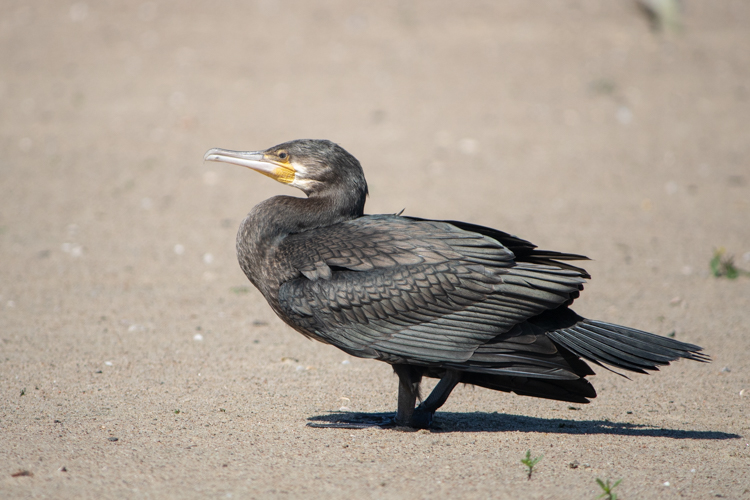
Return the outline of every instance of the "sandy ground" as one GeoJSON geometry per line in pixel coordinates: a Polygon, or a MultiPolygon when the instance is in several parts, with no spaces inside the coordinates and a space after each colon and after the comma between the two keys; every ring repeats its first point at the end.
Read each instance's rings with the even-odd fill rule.
{"type": "Polygon", "coordinates": [[[750,2],[686,0],[683,33],[657,35],[631,2],[566,1],[374,2],[233,1],[71,2],[2,0],[0,12],[0,498],[482,498],[593,499],[601,492],[595,478],[623,481],[615,490],[621,499],[750,498],[750,278],[715,279],[707,268],[715,247],[725,247],[739,265],[750,269],[750,2]],[[239,167],[201,162],[207,148],[260,149],[301,136],[336,140],[363,162],[370,186],[368,210],[471,221],[501,228],[547,248],[590,255],[593,280],[575,307],[579,313],[704,345],[714,363],[679,362],[658,373],[627,380],[600,369],[594,381],[600,395],[591,405],[572,405],[459,386],[429,431],[312,429],[305,424],[340,410],[382,412],[395,410],[397,380],[386,364],[352,358],[333,348],[307,341],[278,320],[240,272],[234,254],[235,227],[256,202],[291,189],[239,167]],[[527,450],[543,457],[529,482],[520,461],[527,450]]]}

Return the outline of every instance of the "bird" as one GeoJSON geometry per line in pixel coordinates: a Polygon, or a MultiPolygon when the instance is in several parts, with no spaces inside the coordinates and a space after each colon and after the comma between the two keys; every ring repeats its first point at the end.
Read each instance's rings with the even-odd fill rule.
{"type": "Polygon", "coordinates": [[[369,190],[360,161],[336,143],[326,140],[298,139],[260,151],[238,151],[216,148],[206,151],[204,160],[241,165],[302,191],[307,197],[275,196],[257,204],[241,222],[235,243],[240,268],[276,313],[289,326],[308,338],[329,344],[353,356],[387,362],[398,376],[397,410],[394,416],[340,422],[341,426],[377,426],[422,429],[431,427],[434,415],[459,383],[527,396],[587,404],[597,393],[586,377],[595,374],[589,363],[609,369],[646,373],[681,358],[704,362],[711,360],[699,346],[620,325],[583,318],[570,308],[591,275],[571,262],[589,260],[584,255],[542,250],[528,241],[496,229],[465,222],[411,217],[401,213],[366,215],[364,209],[369,190]],[[423,400],[419,388],[423,377],[439,379],[431,393],[423,400]]]}

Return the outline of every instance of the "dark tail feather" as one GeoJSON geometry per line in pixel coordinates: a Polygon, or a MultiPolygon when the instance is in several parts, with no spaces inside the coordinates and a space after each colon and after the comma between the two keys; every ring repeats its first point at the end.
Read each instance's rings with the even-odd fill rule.
{"type": "Polygon", "coordinates": [[[569,327],[550,331],[546,334],[554,341],[574,353],[601,366],[605,364],[618,368],[639,373],[646,373],[646,370],[658,370],[658,366],[667,365],[672,361],[683,358],[707,363],[711,359],[703,352],[701,347],[627,327],[593,320],[582,320],[569,327]]]}
{"type": "Polygon", "coordinates": [[[511,392],[521,395],[577,403],[589,403],[589,398],[596,398],[596,392],[593,386],[584,378],[573,380],[558,380],[544,379],[516,376],[504,376],[470,372],[464,372],[460,382],[505,392],[511,392]]]}

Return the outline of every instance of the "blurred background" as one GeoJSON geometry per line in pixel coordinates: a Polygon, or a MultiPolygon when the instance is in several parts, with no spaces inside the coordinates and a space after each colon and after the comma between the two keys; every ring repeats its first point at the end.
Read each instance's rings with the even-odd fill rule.
{"type": "MultiPolygon", "coordinates": [[[[339,143],[362,162],[371,190],[366,211],[470,221],[503,229],[549,249],[588,255],[594,280],[575,308],[582,314],[666,334],[708,347],[719,368],[740,363],[746,349],[748,279],[716,280],[708,268],[715,249],[723,247],[739,267],[750,268],[750,3],[743,0],[684,0],[676,11],[673,1],[518,0],[496,1],[292,1],[0,1],[0,299],[4,384],[13,394],[38,378],[88,385],[107,359],[124,368],[108,395],[113,401],[142,394],[144,380],[179,381],[206,373],[207,359],[238,353],[240,360],[215,362],[216,370],[240,371],[294,357],[302,367],[322,359],[340,361],[340,352],[304,341],[278,321],[240,271],[234,255],[235,229],[254,204],[275,194],[302,194],[237,166],[202,162],[208,148],[259,150],[295,138],[325,138],[339,143]],[[196,337],[213,343],[210,355],[197,348],[196,337]],[[252,352],[251,338],[277,347],[252,352]]],[[[339,404],[335,402],[296,408],[302,416],[339,404]]],[[[385,387],[396,391],[387,366],[377,366],[385,387]]],[[[383,400],[371,399],[373,409],[386,410],[392,403],[389,393],[383,400]]],[[[319,383],[334,383],[322,368],[319,383]]],[[[309,387],[310,399],[325,394],[309,387]]],[[[227,372],[217,372],[218,388],[227,372]]],[[[248,388],[237,381],[235,394],[248,388]]]]}
{"type": "Polygon", "coordinates": [[[113,252],[122,252],[112,269],[120,269],[135,259],[174,259],[173,246],[181,241],[187,254],[207,251],[230,258],[231,250],[222,223],[234,228],[248,208],[269,194],[289,191],[240,169],[201,162],[207,148],[260,149],[294,138],[329,138],[362,160],[371,188],[370,213],[399,211],[436,218],[457,218],[497,226],[547,246],[599,254],[631,254],[630,241],[649,241],[660,236],[652,227],[658,218],[683,233],[683,244],[669,243],[674,267],[704,271],[713,247],[726,246],[741,257],[748,249],[750,72],[750,8],[744,1],[686,2],[675,29],[655,29],[637,2],[542,1],[538,2],[294,2],[279,0],[196,2],[2,2],[0,100],[3,252],[22,253],[37,264],[40,252],[54,259],[62,252],[106,261],[113,252]],[[619,236],[617,241],[596,241],[604,230],[619,236]]]}
{"type": "Polygon", "coordinates": [[[0,174],[2,178],[2,249],[23,260],[11,282],[55,259],[84,256],[118,272],[126,265],[171,264],[175,244],[184,245],[186,261],[196,252],[231,258],[231,238],[223,226],[235,227],[252,205],[273,193],[289,191],[240,169],[201,162],[207,148],[260,149],[294,138],[328,138],[342,145],[362,161],[371,187],[370,213],[398,211],[435,218],[456,218],[497,226],[546,246],[616,258],[643,257],[636,248],[662,236],[653,227],[661,221],[681,233],[681,242],[659,242],[670,248],[670,271],[703,271],[714,247],[725,246],[740,257],[748,248],[750,116],[750,7],[743,1],[686,2],[674,28],[656,29],[637,2],[550,1],[530,2],[297,2],[277,0],[198,2],[4,2],[0,32],[0,174]],[[605,231],[618,236],[598,241],[605,231]]]}

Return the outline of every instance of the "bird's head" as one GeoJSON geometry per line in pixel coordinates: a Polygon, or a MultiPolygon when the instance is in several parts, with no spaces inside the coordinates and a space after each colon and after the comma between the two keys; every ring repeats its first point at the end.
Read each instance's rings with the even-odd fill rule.
{"type": "Polygon", "coordinates": [[[262,151],[243,152],[215,148],[207,151],[203,160],[231,163],[247,167],[283,183],[296,187],[310,196],[322,195],[332,192],[354,194],[363,199],[367,194],[367,186],[361,166],[358,160],[337,144],[327,140],[300,139],[284,143],[262,151]]]}

